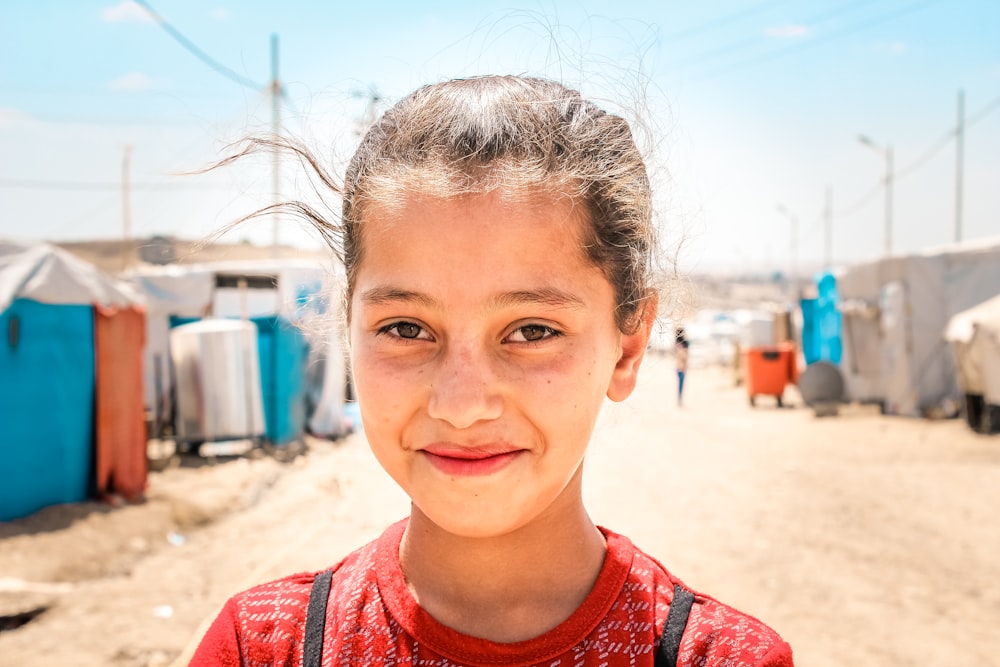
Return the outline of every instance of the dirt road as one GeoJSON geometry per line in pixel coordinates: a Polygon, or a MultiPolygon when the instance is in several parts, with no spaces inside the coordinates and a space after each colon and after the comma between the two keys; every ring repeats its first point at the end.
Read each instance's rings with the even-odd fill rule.
{"type": "MultiPolygon", "coordinates": [[[[671,361],[652,357],[634,397],[603,414],[588,461],[585,490],[594,520],[626,534],[693,586],[762,618],[791,641],[799,667],[830,667],[847,663],[889,667],[996,664],[1000,642],[1000,439],[974,435],[959,421],[932,422],[882,417],[865,408],[849,407],[836,417],[818,419],[805,407],[779,409],[764,398],[754,410],[722,369],[692,369],[683,408],[676,407],[671,361]]],[[[287,464],[265,457],[153,473],[147,504],[113,510],[97,505],[54,508],[23,521],[0,524],[0,614],[47,607],[35,620],[0,633],[0,666],[50,665],[135,667],[180,664],[224,599],[237,590],[290,572],[325,567],[405,514],[408,502],[373,461],[360,436],[338,443],[314,442],[308,454],[287,464]]]]}

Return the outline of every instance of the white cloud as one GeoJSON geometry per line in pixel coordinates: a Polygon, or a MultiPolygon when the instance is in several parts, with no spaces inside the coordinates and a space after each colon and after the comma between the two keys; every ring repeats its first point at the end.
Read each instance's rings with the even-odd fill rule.
{"type": "Polygon", "coordinates": [[[778,38],[798,38],[806,36],[809,32],[808,26],[796,24],[789,24],[785,25],[767,28],[765,32],[768,36],[778,38]]]}
{"type": "Polygon", "coordinates": [[[221,7],[214,9],[211,14],[212,18],[219,21],[224,21],[230,19],[230,12],[228,9],[221,7]]]}
{"type": "Polygon", "coordinates": [[[150,14],[138,4],[131,1],[127,0],[112,7],[105,8],[102,12],[102,19],[106,22],[130,22],[153,23],[154,20],[150,14]]]}
{"type": "Polygon", "coordinates": [[[109,89],[119,92],[134,92],[148,90],[153,87],[153,82],[151,78],[140,72],[129,72],[109,82],[109,89]]]}

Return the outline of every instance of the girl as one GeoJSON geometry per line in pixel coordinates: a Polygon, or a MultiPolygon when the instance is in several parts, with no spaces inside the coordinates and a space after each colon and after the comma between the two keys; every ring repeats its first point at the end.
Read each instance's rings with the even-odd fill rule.
{"type": "Polygon", "coordinates": [[[680,407],[683,403],[683,396],[684,384],[687,371],[689,355],[689,342],[686,338],[683,327],[678,327],[675,331],[675,341],[674,352],[676,369],[678,381],[677,403],[680,407]]]}
{"type": "Polygon", "coordinates": [[[365,433],[377,460],[412,499],[412,514],[326,572],[300,574],[254,588],[230,599],[204,638],[192,665],[654,665],[792,665],[790,648],[768,626],[705,595],[689,593],[671,573],[620,535],[592,523],[581,500],[582,461],[603,400],[623,401],[632,391],[656,314],[657,296],[651,285],[653,242],[650,189],[645,167],[627,123],[551,80],[498,76],[446,82],[421,88],[397,104],[368,131],[346,171],[340,227],[301,207],[330,239],[342,240],[351,358],[365,433]]]}

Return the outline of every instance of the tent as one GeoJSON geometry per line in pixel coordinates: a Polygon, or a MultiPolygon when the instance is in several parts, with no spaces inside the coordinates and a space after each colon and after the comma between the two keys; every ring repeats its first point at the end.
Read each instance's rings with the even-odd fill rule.
{"type": "Polygon", "coordinates": [[[50,245],[0,241],[0,424],[0,520],[19,518],[51,504],[84,501],[91,493],[120,495],[131,500],[141,498],[146,482],[145,416],[141,399],[142,359],[146,321],[140,297],[126,286],[71,255],[50,245]]]}
{"type": "MultiPolygon", "coordinates": [[[[955,359],[956,381],[964,396],[966,417],[971,427],[987,432],[1000,431],[1000,292],[995,296],[950,318],[944,337],[952,344],[955,359]]],[[[1000,284],[994,287],[1000,291],[1000,284]]]]}
{"type": "Polygon", "coordinates": [[[943,334],[951,317],[995,294],[1000,281],[1000,237],[903,255],[894,256],[849,267],[837,272],[836,278],[842,322],[842,357],[840,367],[844,374],[847,397],[852,400],[878,402],[890,414],[917,416],[951,401],[957,404],[960,396],[953,361],[943,334]]]}
{"type": "Polygon", "coordinates": [[[148,409],[164,421],[169,410],[169,398],[173,385],[169,372],[169,333],[171,328],[207,317],[247,319],[258,327],[258,345],[267,441],[280,445],[296,440],[306,430],[325,437],[336,437],[344,434],[343,406],[347,389],[346,361],[339,332],[329,321],[327,295],[332,291],[330,271],[317,261],[278,259],[274,260],[234,261],[187,265],[143,266],[132,271],[127,278],[148,299],[149,343],[146,354],[147,371],[143,394],[148,409]]]}

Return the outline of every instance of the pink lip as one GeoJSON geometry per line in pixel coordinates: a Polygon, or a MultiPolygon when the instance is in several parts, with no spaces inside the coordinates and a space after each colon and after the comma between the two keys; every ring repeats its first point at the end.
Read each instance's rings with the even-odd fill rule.
{"type": "Polygon", "coordinates": [[[432,465],[443,473],[454,476],[477,476],[488,475],[498,471],[510,464],[526,450],[514,449],[508,446],[493,446],[472,448],[456,446],[451,444],[431,445],[421,451],[432,465]]]}

